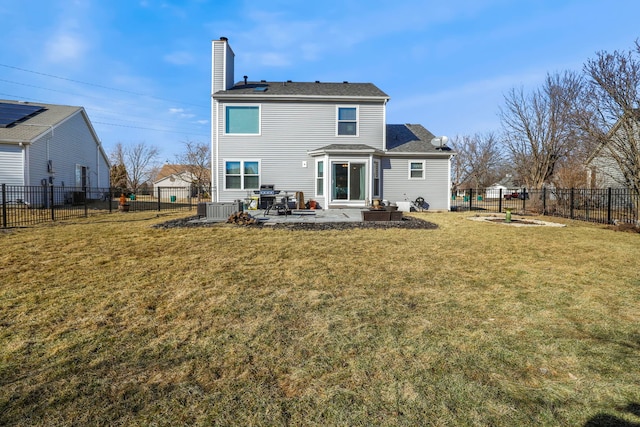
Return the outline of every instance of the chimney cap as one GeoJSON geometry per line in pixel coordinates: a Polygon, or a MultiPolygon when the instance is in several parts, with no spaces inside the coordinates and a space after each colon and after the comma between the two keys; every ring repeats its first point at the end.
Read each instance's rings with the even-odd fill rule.
{"type": "Polygon", "coordinates": [[[224,41],[228,41],[228,38],[223,36],[219,38],[221,39],[219,40],[224,41]]]}

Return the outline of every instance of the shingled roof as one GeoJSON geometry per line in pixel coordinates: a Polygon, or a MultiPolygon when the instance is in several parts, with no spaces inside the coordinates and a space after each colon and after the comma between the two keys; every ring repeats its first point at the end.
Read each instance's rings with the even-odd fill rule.
{"type": "Polygon", "coordinates": [[[434,146],[431,142],[435,135],[419,124],[390,124],[386,126],[387,148],[389,152],[396,153],[438,153],[451,151],[451,148],[447,146],[439,147],[434,146]]]}
{"type": "Polygon", "coordinates": [[[45,107],[44,109],[30,116],[24,120],[18,122],[7,127],[0,128],[0,141],[7,143],[31,142],[71,116],[83,110],[82,107],[68,106],[40,103],[30,103],[8,100],[0,100],[0,102],[9,104],[30,105],[45,107]]]}
{"type": "Polygon", "coordinates": [[[290,81],[280,82],[264,82],[241,82],[237,83],[230,89],[216,92],[213,96],[215,98],[223,98],[239,96],[246,97],[310,97],[343,98],[378,98],[381,100],[388,100],[389,96],[371,83],[351,83],[347,82],[339,83],[311,82],[294,82],[290,81]]]}

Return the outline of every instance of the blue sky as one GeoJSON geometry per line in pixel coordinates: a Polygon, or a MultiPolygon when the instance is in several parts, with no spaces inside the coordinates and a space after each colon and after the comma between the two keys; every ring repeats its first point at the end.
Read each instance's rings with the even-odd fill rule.
{"type": "Polygon", "coordinates": [[[185,140],[209,142],[210,128],[211,40],[227,36],[235,53],[235,80],[247,74],[250,80],[344,82],[372,82],[392,97],[387,109],[387,123],[421,123],[435,134],[452,136],[499,131],[498,111],[505,93],[513,87],[537,88],[547,73],[578,69],[599,51],[629,50],[640,35],[640,3],[636,0],[449,0],[445,1],[417,0],[380,1],[376,0],[252,0],[38,0],[26,2],[1,2],[0,11],[3,44],[0,53],[0,99],[7,99],[84,106],[107,152],[118,142],[125,144],[142,142],[159,147],[162,161],[174,161],[185,140]]]}

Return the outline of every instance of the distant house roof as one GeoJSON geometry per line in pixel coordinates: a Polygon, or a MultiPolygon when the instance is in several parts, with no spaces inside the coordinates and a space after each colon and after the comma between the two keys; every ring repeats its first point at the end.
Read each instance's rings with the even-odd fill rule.
{"type": "Polygon", "coordinates": [[[353,83],[345,82],[341,83],[309,82],[294,82],[290,81],[280,82],[240,82],[235,84],[231,89],[218,91],[212,97],[222,99],[239,97],[244,98],[253,97],[261,99],[294,97],[317,98],[366,98],[380,100],[388,100],[389,96],[371,83],[353,83]]]}
{"type": "MultiPolygon", "coordinates": [[[[180,176],[186,173],[187,174],[194,170],[192,166],[188,165],[174,164],[164,164],[158,173],[153,182],[156,183],[162,180],[171,176],[180,176]]],[[[209,180],[210,176],[210,170],[206,169],[204,171],[204,178],[209,180]]]]}
{"type": "Polygon", "coordinates": [[[454,154],[449,146],[435,146],[430,141],[437,137],[420,124],[391,124],[386,126],[387,136],[386,134],[387,144],[387,148],[390,153],[441,153],[445,152],[449,154],[454,154]]]}
{"type": "Polygon", "coordinates": [[[0,127],[0,142],[7,143],[30,143],[34,141],[39,137],[77,113],[82,113],[87,124],[97,141],[99,140],[82,107],[57,105],[42,103],[36,103],[6,100],[0,100],[1,104],[9,104],[23,106],[39,106],[44,108],[27,117],[14,123],[10,124],[6,127],[0,127]]]}

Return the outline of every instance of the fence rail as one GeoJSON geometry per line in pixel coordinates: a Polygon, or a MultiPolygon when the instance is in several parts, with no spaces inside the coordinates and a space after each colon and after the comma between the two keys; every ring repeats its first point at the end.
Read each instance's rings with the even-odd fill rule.
{"type": "Polygon", "coordinates": [[[169,211],[192,210],[207,193],[188,187],[159,187],[147,192],[138,192],[134,193],[116,188],[81,188],[45,185],[41,186],[18,186],[1,184],[0,193],[0,228],[8,228],[28,226],[51,221],[85,217],[91,214],[106,214],[120,211],[120,196],[125,195],[126,207],[127,211],[169,211]]]}
{"type": "Polygon", "coordinates": [[[556,189],[544,188],[540,190],[530,190],[524,188],[516,190],[472,189],[467,190],[462,194],[452,196],[451,210],[466,211],[504,212],[508,209],[525,214],[533,214],[563,217],[573,219],[606,224],[620,223],[637,223],[639,219],[638,210],[640,206],[640,194],[624,188],[590,189],[556,189]]]}

